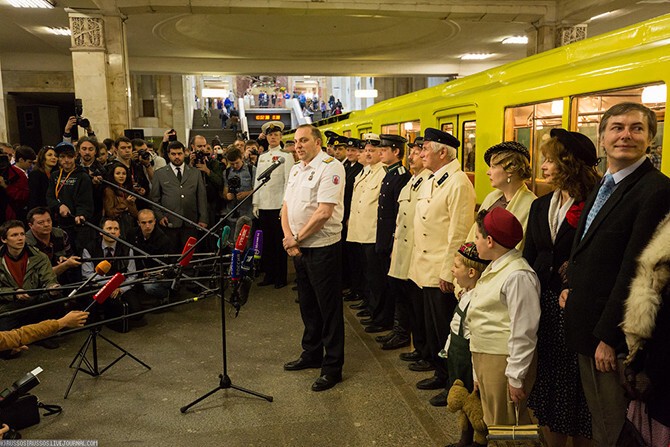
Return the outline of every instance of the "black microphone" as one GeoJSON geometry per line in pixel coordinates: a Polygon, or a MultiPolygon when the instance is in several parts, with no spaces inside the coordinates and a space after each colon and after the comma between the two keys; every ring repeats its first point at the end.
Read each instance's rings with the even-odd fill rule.
{"type": "Polygon", "coordinates": [[[269,179],[271,173],[276,169],[282,164],[285,162],[285,158],[280,156],[274,161],[272,163],[266,170],[257,177],[257,180],[265,180],[269,179]]]}

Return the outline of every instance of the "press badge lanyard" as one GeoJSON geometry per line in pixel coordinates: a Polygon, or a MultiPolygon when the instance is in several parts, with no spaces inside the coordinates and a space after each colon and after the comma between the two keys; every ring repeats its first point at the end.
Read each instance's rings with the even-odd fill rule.
{"type": "Polygon", "coordinates": [[[59,175],[59,177],[57,183],[55,187],[55,195],[56,199],[58,199],[60,190],[61,190],[71,175],[74,171],[74,169],[68,173],[68,174],[62,183],[61,182],[62,175],[63,171],[63,169],[61,169],[59,175]]]}

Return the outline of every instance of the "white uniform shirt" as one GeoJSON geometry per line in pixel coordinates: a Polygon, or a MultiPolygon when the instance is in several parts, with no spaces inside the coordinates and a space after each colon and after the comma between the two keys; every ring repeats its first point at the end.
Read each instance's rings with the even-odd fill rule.
{"type": "MultiPolygon", "coordinates": [[[[292,166],[293,168],[292,158],[282,151],[280,147],[275,147],[264,153],[259,156],[256,171],[259,175],[265,171],[275,161],[280,157],[285,159],[284,164],[273,171],[267,184],[253,195],[253,206],[263,210],[276,210],[281,209],[286,185],[292,166]]],[[[256,185],[257,179],[254,179],[254,188],[256,185]]]]}
{"type": "Polygon", "coordinates": [[[285,195],[286,208],[289,225],[293,234],[298,233],[309,221],[320,203],[335,204],[332,215],[321,229],[314,234],[305,239],[300,241],[300,246],[308,248],[324,247],[340,241],[342,228],[345,172],[343,165],[323,151],[319,151],[315,158],[306,165],[301,162],[293,166],[290,172],[285,195]]]}

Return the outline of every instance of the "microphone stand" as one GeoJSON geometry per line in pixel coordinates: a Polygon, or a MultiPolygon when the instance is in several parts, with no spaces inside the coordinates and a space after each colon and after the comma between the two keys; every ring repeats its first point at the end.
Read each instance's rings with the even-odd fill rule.
{"type": "MultiPolygon", "coordinates": [[[[219,376],[219,382],[217,386],[211,390],[190,403],[180,408],[181,413],[185,413],[192,407],[220,390],[233,389],[261,398],[269,402],[273,402],[273,397],[245,388],[233,384],[228,372],[226,330],[225,302],[226,276],[226,263],[220,262],[219,294],[221,298],[220,309],[222,328],[221,332],[222,348],[222,372],[219,376]]],[[[224,223],[230,216],[262,187],[266,184],[269,179],[269,175],[263,178],[258,179],[259,183],[252,191],[249,195],[242,200],[227,214],[223,217],[204,235],[196,243],[191,249],[192,250],[211,232],[224,223]]],[[[224,257],[225,247],[221,247],[221,256],[224,257]]],[[[188,255],[187,251],[183,256],[188,255]]]]}

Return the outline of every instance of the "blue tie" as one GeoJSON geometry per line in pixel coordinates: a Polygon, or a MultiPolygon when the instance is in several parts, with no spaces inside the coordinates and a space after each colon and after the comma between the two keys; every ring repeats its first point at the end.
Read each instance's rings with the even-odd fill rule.
{"type": "Polygon", "coordinates": [[[582,239],[587,232],[594,219],[613,192],[616,186],[612,175],[608,173],[605,176],[599,190],[593,205],[587,217],[583,234],[582,235],[582,239]]]}

